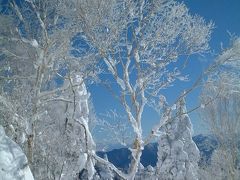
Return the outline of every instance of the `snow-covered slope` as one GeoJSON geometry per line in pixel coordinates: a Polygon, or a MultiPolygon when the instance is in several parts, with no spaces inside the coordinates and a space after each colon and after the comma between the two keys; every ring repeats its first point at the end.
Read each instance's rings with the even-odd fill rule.
{"type": "Polygon", "coordinates": [[[34,180],[33,176],[28,165],[27,159],[26,157],[19,146],[8,137],[5,134],[5,132],[2,126],[0,126],[0,180],[34,180]]]}

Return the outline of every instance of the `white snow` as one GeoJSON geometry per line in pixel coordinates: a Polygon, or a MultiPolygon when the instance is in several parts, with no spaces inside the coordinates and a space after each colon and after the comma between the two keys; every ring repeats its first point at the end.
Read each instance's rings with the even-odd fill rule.
{"type": "Polygon", "coordinates": [[[19,146],[8,137],[5,134],[5,132],[2,126],[0,126],[0,180],[34,180],[33,176],[28,165],[27,159],[26,157],[19,146]]]}
{"type": "Polygon", "coordinates": [[[36,48],[39,46],[37,41],[38,40],[34,39],[31,41],[31,45],[36,48]]]}

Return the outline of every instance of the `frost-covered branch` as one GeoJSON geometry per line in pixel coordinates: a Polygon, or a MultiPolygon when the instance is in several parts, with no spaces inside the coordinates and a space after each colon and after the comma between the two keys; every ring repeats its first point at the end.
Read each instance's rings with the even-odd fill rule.
{"type": "Polygon", "coordinates": [[[218,96],[216,98],[205,106],[202,106],[201,113],[203,118],[206,123],[207,127],[210,131],[216,138],[218,142],[218,146],[212,156],[211,163],[209,166],[210,170],[208,176],[212,177],[216,176],[216,179],[220,179],[224,178],[229,179],[237,179],[239,176],[239,145],[239,133],[240,121],[239,117],[240,113],[239,110],[240,98],[239,94],[240,90],[239,78],[240,76],[239,72],[240,56],[239,49],[240,51],[240,42],[239,38],[233,40],[232,45],[227,49],[222,52],[216,59],[216,61],[222,63],[220,68],[209,74],[204,86],[201,96],[201,103],[203,104],[207,102],[212,96],[218,96]]]}
{"type": "Polygon", "coordinates": [[[84,24],[83,32],[89,42],[96,50],[96,56],[102,58],[109,72],[115,80],[118,85],[118,89],[114,93],[119,96],[123,107],[135,134],[132,145],[130,149],[132,153],[132,161],[129,170],[128,178],[133,179],[138,169],[140,158],[144,143],[142,135],[142,116],[146,105],[149,99],[158,97],[162,89],[167,88],[173,84],[176,79],[184,80],[178,67],[171,69],[170,66],[184,55],[188,56],[197,53],[204,53],[208,48],[208,41],[210,37],[212,27],[212,23],[207,23],[201,18],[197,16],[192,16],[184,4],[173,1],[165,1],[161,0],[153,1],[103,1],[93,1],[91,5],[85,1],[73,1],[74,5],[77,8],[76,15],[79,19],[80,24],[84,24]]]}
{"type": "MultiPolygon", "coordinates": [[[[0,27],[0,48],[1,52],[0,71],[0,95],[7,99],[9,103],[14,105],[14,117],[6,106],[1,106],[1,124],[5,125],[6,131],[22,148],[28,158],[32,170],[36,179],[53,179],[60,178],[58,172],[63,172],[70,177],[76,177],[76,173],[79,173],[80,163],[78,158],[84,151],[86,141],[91,145],[92,139],[88,126],[88,122],[78,124],[77,119],[82,121],[81,116],[87,119],[87,115],[79,114],[79,117],[72,119],[73,109],[81,106],[86,107],[86,103],[81,104],[80,100],[72,94],[72,89],[77,93],[83,88],[84,80],[90,76],[94,78],[99,71],[95,65],[96,60],[92,58],[91,52],[86,55],[76,55],[72,51],[79,48],[72,44],[82,30],[82,26],[76,25],[76,20],[69,12],[71,11],[64,0],[55,0],[51,1],[45,0],[24,0],[18,2],[14,1],[5,1],[0,4],[4,9],[0,14],[0,22],[4,25],[0,27]],[[81,82],[70,84],[70,79],[74,79],[78,75],[82,76],[83,80],[81,82]],[[85,136],[80,135],[85,131],[85,136]],[[58,165],[57,162],[63,162],[58,165]],[[56,108],[55,111],[51,108],[56,108]],[[72,170],[65,170],[71,168],[72,170]]],[[[88,95],[83,95],[83,97],[87,99],[88,95]]]]}

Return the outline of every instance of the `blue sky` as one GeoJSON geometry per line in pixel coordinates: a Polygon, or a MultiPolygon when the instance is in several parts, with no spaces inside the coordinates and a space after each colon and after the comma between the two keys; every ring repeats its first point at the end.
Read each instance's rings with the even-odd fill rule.
{"type": "MultiPolygon", "coordinates": [[[[215,53],[213,54],[209,54],[204,57],[198,56],[191,56],[187,69],[185,69],[185,73],[189,74],[192,80],[196,79],[207,66],[211,62],[212,62],[216,54],[220,51],[221,47],[220,43],[223,43],[223,47],[228,47],[229,41],[229,36],[228,32],[240,36],[240,0],[184,0],[183,2],[186,4],[192,14],[197,14],[203,17],[207,21],[213,21],[215,25],[210,43],[211,50],[215,53]]],[[[104,113],[111,109],[115,109],[118,111],[123,112],[118,101],[115,100],[106,88],[100,85],[95,84],[89,87],[91,94],[92,99],[97,115],[104,113]]],[[[144,135],[148,134],[154,124],[158,122],[158,116],[149,108],[143,113],[143,131],[144,135]]],[[[177,83],[175,87],[170,89],[165,92],[170,99],[170,101],[174,101],[175,97],[184,89],[190,87],[193,81],[186,83],[177,83]]],[[[195,134],[206,133],[206,129],[203,125],[198,112],[195,112],[190,114],[193,124],[195,134]]],[[[189,109],[196,106],[198,103],[198,97],[201,89],[197,89],[189,95],[187,99],[187,105],[189,109]]]]}
{"type": "MultiPolygon", "coordinates": [[[[240,0],[186,0],[184,1],[191,13],[195,13],[200,15],[207,21],[213,20],[215,26],[210,43],[211,50],[216,54],[220,52],[221,48],[221,42],[224,48],[228,47],[229,43],[229,32],[234,35],[240,36],[240,0]]],[[[199,72],[206,67],[207,62],[211,62],[216,55],[209,55],[203,58],[201,57],[192,57],[192,63],[190,66],[191,69],[190,76],[195,76],[199,72]]],[[[198,113],[196,112],[190,114],[193,123],[195,134],[206,133],[205,128],[203,125],[198,113]]],[[[194,105],[198,99],[198,95],[200,89],[192,94],[188,99],[188,106],[190,107],[194,105]]]]}

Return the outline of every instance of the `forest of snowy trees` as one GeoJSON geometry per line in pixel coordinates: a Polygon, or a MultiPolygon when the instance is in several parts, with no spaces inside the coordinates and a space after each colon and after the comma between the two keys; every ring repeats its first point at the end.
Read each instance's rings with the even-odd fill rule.
{"type": "MultiPolygon", "coordinates": [[[[240,130],[240,82],[240,38],[232,37],[230,46],[221,52],[196,79],[182,73],[191,55],[203,55],[210,52],[209,42],[215,25],[211,22],[206,22],[202,17],[190,13],[185,4],[174,0],[33,0],[7,0],[1,1],[0,8],[0,179],[7,180],[54,180],[58,179],[67,180],[81,179],[85,180],[107,180],[116,179],[125,180],[142,179],[177,180],[226,179],[237,180],[240,176],[240,146],[239,138],[240,130]],[[114,129],[116,135],[125,128],[132,133],[128,144],[119,138],[119,143],[127,147],[131,153],[131,160],[127,170],[119,169],[105,157],[101,158],[96,154],[97,146],[92,130],[92,126],[98,118],[94,111],[95,105],[91,101],[92,94],[87,89],[92,84],[99,84],[107,88],[108,92],[120,103],[122,115],[127,119],[126,127],[120,126],[114,129]],[[211,163],[204,166],[199,165],[200,153],[198,148],[192,139],[193,129],[189,115],[193,111],[199,111],[202,119],[206,121],[211,132],[218,141],[218,147],[212,155],[211,163]],[[140,162],[144,146],[153,141],[158,143],[157,162],[156,167],[144,167],[140,162]],[[159,114],[159,122],[153,127],[146,137],[143,133],[143,114],[148,107],[159,114]],[[190,80],[194,82],[191,87],[182,91],[172,104],[162,91],[166,91],[176,83],[184,83],[190,80]],[[197,88],[201,88],[200,99],[201,103],[194,108],[188,109],[186,103],[186,97],[197,88]],[[101,77],[107,74],[107,78],[101,77]]],[[[107,129],[107,123],[101,122],[107,129]]]]}

